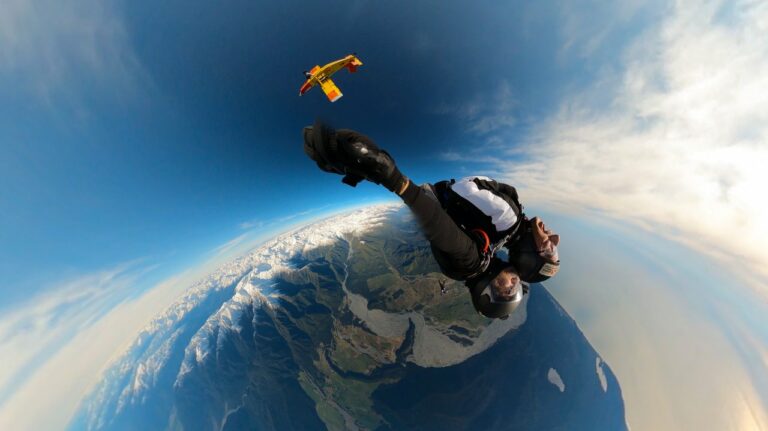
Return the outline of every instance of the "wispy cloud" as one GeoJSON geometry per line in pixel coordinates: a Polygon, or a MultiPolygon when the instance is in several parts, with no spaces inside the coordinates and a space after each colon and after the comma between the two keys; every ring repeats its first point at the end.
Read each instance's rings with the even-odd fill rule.
{"type": "Polygon", "coordinates": [[[103,370],[127,348],[141,330],[197,281],[223,263],[242,247],[251,248],[264,238],[248,238],[244,234],[213,249],[208,261],[151,286],[141,281],[142,277],[157,266],[131,262],[106,270],[80,276],[62,284],[49,287],[46,292],[16,307],[14,312],[4,314],[0,319],[0,355],[3,359],[3,365],[0,369],[0,429],[63,429],[70,420],[83,396],[97,383],[103,370]]]}
{"type": "Polygon", "coordinates": [[[442,103],[432,108],[429,112],[440,115],[453,115],[466,124],[467,131],[482,135],[486,135],[512,127],[517,123],[516,110],[518,103],[508,82],[502,80],[491,94],[478,94],[470,100],[459,103],[442,103]]]}
{"type": "Polygon", "coordinates": [[[242,222],[238,225],[240,229],[246,230],[249,229],[255,229],[263,227],[265,224],[265,222],[259,219],[254,219],[248,221],[242,222]]]}
{"type": "Polygon", "coordinates": [[[240,228],[245,230],[250,229],[259,229],[271,227],[283,224],[300,219],[302,217],[312,215],[316,215],[331,207],[331,204],[321,206],[272,219],[264,219],[258,218],[242,222],[238,225],[240,228]]]}
{"type": "Polygon", "coordinates": [[[463,160],[463,158],[461,154],[455,151],[445,151],[438,154],[439,158],[444,161],[459,161],[463,160]]]}
{"type": "Polygon", "coordinates": [[[429,112],[433,114],[450,116],[455,118],[465,125],[464,130],[471,135],[476,136],[477,141],[472,145],[467,145],[459,151],[449,150],[438,153],[437,156],[440,160],[452,162],[461,162],[468,161],[493,165],[498,161],[498,151],[508,151],[508,145],[505,137],[514,129],[518,122],[517,115],[518,103],[508,82],[502,80],[491,94],[479,94],[470,100],[459,103],[442,103],[431,108],[429,112]]]}
{"type": "Polygon", "coordinates": [[[121,19],[106,3],[95,0],[62,3],[54,0],[27,1],[23,0],[9,0],[3,2],[0,18],[0,76],[14,83],[12,90],[22,92],[31,104],[51,108],[65,108],[75,114],[87,117],[83,93],[99,88],[115,102],[131,100],[142,93],[138,90],[149,85],[149,79],[133,52],[121,19]]]}
{"type": "Polygon", "coordinates": [[[611,42],[613,36],[621,37],[624,29],[629,21],[637,18],[637,14],[644,9],[664,10],[665,6],[664,1],[654,0],[626,0],[619,2],[585,1],[580,2],[562,1],[558,4],[560,21],[559,25],[563,40],[557,57],[561,62],[565,62],[567,57],[574,56],[584,59],[592,59],[602,49],[611,42]],[[593,24],[597,22],[601,23],[598,27],[593,24]]]}
{"type": "Polygon", "coordinates": [[[625,68],[622,75],[607,78],[565,99],[558,113],[532,133],[526,146],[526,162],[498,163],[498,171],[505,179],[523,187],[526,200],[563,204],[570,207],[596,208],[624,220],[641,224],[728,262],[737,273],[760,275],[754,283],[763,287],[768,273],[768,250],[760,240],[768,237],[768,201],[763,197],[768,179],[768,58],[768,5],[758,2],[678,1],[664,22],[647,30],[623,53],[625,68]],[[592,103],[608,91],[611,101],[608,111],[592,103]]]}
{"type": "Polygon", "coordinates": [[[87,325],[94,315],[103,312],[109,302],[116,298],[124,297],[137,276],[129,270],[130,265],[122,265],[115,268],[83,276],[69,281],[32,300],[27,304],[13,309],[0,320],[0,355],[4,358],[0,373],[0,400],[6,399],[18,384],[22,383],[27,371],[37,366],[64,344],[76,335],[78,328],[87,325]]]}
{"type": "MultiPolygon", "coordinates": [[[[2,428],[33,429],[24,427],[24,415],[18,415],[19,409],[39,409],[38,401],[44,404],[45,399],[57,390],[58,384],[72,396],[76,395],[78,386],[90,382],[88,378],[75,381],[86,376],[75,374],[72,370],[87,363],[99,370],[105,354],[110,355],[115,346],[109,343],[83,347],[75,358],[70,357],[71,363],[59,363],[58,374],[40,382],[40,375],[75,343],[105,341],[110,335],[122,333],[127,328],[119,327],[106,327],[100,325],[112,309],[119,308],[130,297],[136,294],[139,287],[137,280],[147,272],[153,270],[154,266],[140,266],[135,262],[116,266],[110,269],[80,276],[48,289],[43,293],[16,307],[0,319],[0,355],[3,359],[3,366],[0,370],[0,424],[6,424],[2,428]],[[95,338],[82,339],[84,333],[91,333],[95,326],[105,333],[95,338]],[[34,399],[23,398],[23,393],[34,387],[34,399]],[[94,350],[107,349],[102,355],[89,356],[94,350]],[[28,402],[29,406],[19,406],[19,399],[28,402]]],[[[66,419],[57,416],[56,409],[45,410],[61,422],[51,422],[61,427],[66,419]]]]}
{"type": "Polygon", "coordinates": [[[250,237],[250,233],[245,233],[238,236],[214,249],[214,253],[218,256],[226,254],[235,248],[240,245],[250,237]]]}
{"type": "Polygon", "coordinates": [[[632,429],[649,430],[685,429],[706,430],[764,430],[768,424],[765,384],[768,373],[766,365],[767,328],[760,323],[764,318],[766,306],[754,292],[704,257],[684,255],[685,248],[627,225],[595,217],[589,219],[549,214],[568,241],[562,244],[561,255],[569,256],[561,274],[546,283],[546,287],[571,314],[599,353],[618,377],[625,403],[627,420],[632,429]]]}

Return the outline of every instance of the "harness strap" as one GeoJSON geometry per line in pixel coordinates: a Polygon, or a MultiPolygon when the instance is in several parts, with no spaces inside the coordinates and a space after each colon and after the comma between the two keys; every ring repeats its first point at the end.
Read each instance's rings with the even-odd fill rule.
{"type": "Polygon", "coordinates": [[[490,246],[490,239],[488,235],[484,230],[477,228],[471,230],[471,232],[476,232],[480,234],[484,240],[484,245],[482,250],[483,254],[487,254],[489,250],[490,246]]]}

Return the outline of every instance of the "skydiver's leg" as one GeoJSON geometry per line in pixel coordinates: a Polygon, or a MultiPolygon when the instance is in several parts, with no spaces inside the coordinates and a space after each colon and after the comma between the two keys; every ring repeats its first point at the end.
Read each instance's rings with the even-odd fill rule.
{"type": "Polygon", "coordinates": [[[463,280],[476,273],[483,262],[476,242],[459,228],[443,208],[431,190],[431,185],[427,188],[418,186],[409,181],[408,186],[399,195],[412,211],[426,237],[430,242],[434,256],[445,275],[454,279],[463,280]]]}

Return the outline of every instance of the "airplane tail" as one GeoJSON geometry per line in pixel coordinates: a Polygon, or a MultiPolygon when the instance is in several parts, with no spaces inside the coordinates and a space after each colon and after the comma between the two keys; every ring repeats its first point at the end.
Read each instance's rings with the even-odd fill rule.
{"type": "Polygon", "coordinates": [[[352,73],[356,72],[357,68],[364,64],[356,57],[354,57],[352,61],[347,64],[346,67],[348,71],[352,73]]]}

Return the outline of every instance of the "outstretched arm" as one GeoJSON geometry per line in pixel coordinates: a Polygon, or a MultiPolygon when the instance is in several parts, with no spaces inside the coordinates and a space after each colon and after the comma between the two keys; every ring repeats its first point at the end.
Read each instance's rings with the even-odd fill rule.
{"type": "Polygon", "coordinates": [[[316,122],[315,126],[304,128],[304,149],[308,156],[315,161],[322,170],[346,176],[343,181],[352,186],[365,179],[380,184],[399,195],[412,211],[423,232],[431,244],[434,255],[444,273],[453,279],[464,279],[476,273],[482,264],[482,258],[475,241],[461,230],[442,207],[432,192],[414,184],[400,172],[391,156],[385,151],[381,149],[368,137],[355,131],[343,129],[336,131],[316,122]]]}

